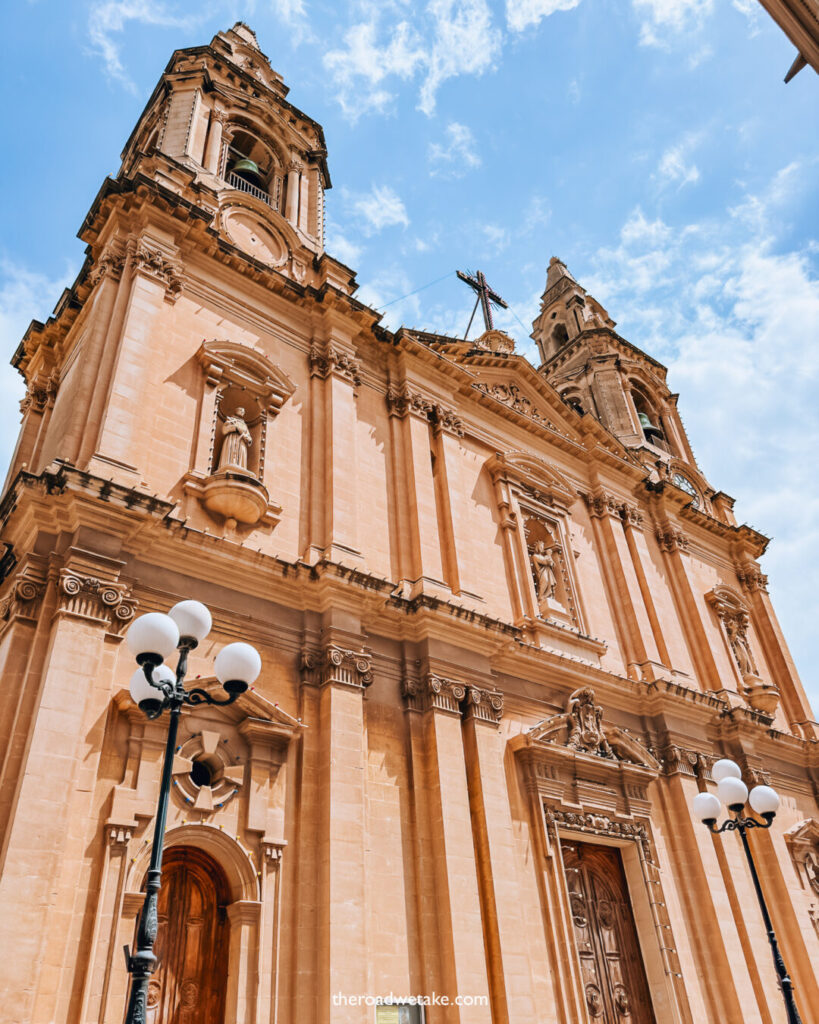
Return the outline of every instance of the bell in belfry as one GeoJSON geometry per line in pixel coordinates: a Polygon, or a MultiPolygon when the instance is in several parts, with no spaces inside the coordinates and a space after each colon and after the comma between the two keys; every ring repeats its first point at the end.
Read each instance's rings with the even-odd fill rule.
{"type": "Polygon", "coordinates": [[[232,172],[250,184],[262,188],[263,184],[260,169],[254,161],[248,158],[242,158],[235,163],[231,169],[232,172]]]}
{"type": "Polygon", "coordinates": [[[640,424],[644,431],[647,430],[651,430],[655,429],[653,425],[650,420],[649,416],[643,412],[639,412],[638,417],[640,424]]]}

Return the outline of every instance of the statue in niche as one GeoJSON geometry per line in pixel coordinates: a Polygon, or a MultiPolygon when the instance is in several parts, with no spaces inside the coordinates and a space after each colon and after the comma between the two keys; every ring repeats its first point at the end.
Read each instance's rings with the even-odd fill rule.
{"type": "Polygon", "coordinates": [[[536,542],[531,556],[535,574],[537,597],[539,604],[555,599],[557,584],[556,562],[553,554],[554,546],[548,546],[545,541],[541,540],[536,542]]]}
{"type": "Polygon", "coordinates": [[[725,626],[730,646],[735,658],[742,677],[755,676],[756,672],[746,634],[743,624],[736,619],[726,618],[725,626]]]}
{"type": "Polygon", "coordinates": [[[248,452],[252,443],[252,437],[249,429],[244,419],[245,411],[243,407],[237,407],[234,413],[226,417],[223,429],[223,442],[219,460],[218,471],[232,471],[248,474],[248,452]]]}
{"type": "Polygon", "coordinates": [[[575,691],[570,695],[567,706],[568,720],[568,734],[567,745],[579,751],[599,754],[606,757],[616,757],[605,735],[602,725],[603,709],[596,705],[594,691],[588,686],[575,691]]]}
{"type": "Polygon", "coordinates": [[[809,851],[805,858],[804,865],[805,873],[808,883],[816,896],[819,896],[819,858],[816,853],[809,851]]]}

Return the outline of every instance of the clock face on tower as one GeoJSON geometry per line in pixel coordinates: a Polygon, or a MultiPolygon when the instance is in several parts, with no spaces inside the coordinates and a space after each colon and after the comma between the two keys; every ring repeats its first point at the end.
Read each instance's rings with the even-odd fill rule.
{"type": "Polygon", "coordinates": [[[679,488],[689,494],[692,498],[691,504],[695,507],[699,507],[699,496],[697,491],[693,484],[685,477],[679,473],[674,473],[672,477],[672,482],[679,488]]]}
{"type": "Polygon", "coordinates": [[[223,228],[233,244],[256,259],[268,265],[279,267],[287,261],[287,248],[283,240],[266,225],[257,214],[250,210],[240,207],[231,207],[222,216],[223,228]]]}

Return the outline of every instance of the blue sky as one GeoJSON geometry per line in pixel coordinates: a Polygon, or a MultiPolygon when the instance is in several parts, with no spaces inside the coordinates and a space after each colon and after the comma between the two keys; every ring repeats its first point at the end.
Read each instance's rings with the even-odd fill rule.
{"type": "MultiPolygon", "coordinates": [[[[31,317],[44,318],[81,265],[83,246],[74,236],[104,176],[117,170],[119,152],[173,49],[205,42],[239,18],[253,26],[263,50],[291,88],[290,100],[325,126],[334,189],[327,196],[328,250],[358,270],[359,298],[385,309],[385,323],[462,333],[470,311],[470,292],[454,278],[454,269],[482,269],[511,306],[501,323],[534,360],[529,333],[551,254],[559,255],[616,320],[619,332],[666,363],[699,464],[714,486],[736,496],[738,517],[775,538],[763,562],[783,628],[815,706],[819,700],[814,638],[819,617],[819,402],[819,294],[817,76],[807,67],[787,87],[781,81],[795,54],[787,39],[754,0],[448,0],[335,3],[298,0],[189,4],[158,0],[107,0],[88,3],[39,0],[15,5],[4,14],[4,75],[15,102],[7,103],[3,192],[8,200],[0,237],[0,342],[6,362],[31,317]]],[[[0,458],[6,462],[17,430],[16,401],[23,392],[12,369],[0,369],[0,458]]]]}

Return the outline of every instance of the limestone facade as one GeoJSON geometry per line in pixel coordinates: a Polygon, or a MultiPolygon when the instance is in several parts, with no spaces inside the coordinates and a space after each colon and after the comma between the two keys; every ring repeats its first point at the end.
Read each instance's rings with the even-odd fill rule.
{"type": "Polygon", "coordinates": [[[602,1021],[578,952],[576,900],[562,851],[578,841],[619,851],[654,1018],[663,1024],[785,1021],[762,921],[737,836],[713,839],[688,810],[717,756],[728,755],[784,796],[773,828],[750,837],[805,1024],[819,1020],[819,733],[771,605],[760,563],[767,539],[733,519],[731,498],[712,487],[696,464],[662,366],[617,334],[610,316],[554,258],[533,334],[544,362],[535,370],[499,330],[467,342],[404,329],[391,334],[355,296],[355,274],[323,250],[323,193],[330,185],[322,129],[292,105],[249,28],[239,24],[207,45],[175,53],[126,146],[119,174],[104,183],[81,229],[88,260],[46,324],[32,323],[13,360],[28,383],[18,442],[0,508],[4,546],[0,566],[0,1007],[8,1024],[100,1024],[122,1020],[127,981],[121,947],[132,942],[150,848],[166,722],[146,719],[126,693],[133,665],[122,638],[132,617],[192,596],[211,607],[215,631],[191,656],[192,674],[211,686],[213,656],[224,643],[245,638],[262,652],[263,672],[254,689],[229,708],[191,708],[183,718],[166,839],[169,850],[194,849],[224,875],[227,954],[214,964],[226,1024],[364,1024],[376,1011],[348,997],[412,994],[470,998],[471,1005],[427,1006],[426,1024],[602,1021]]]}

